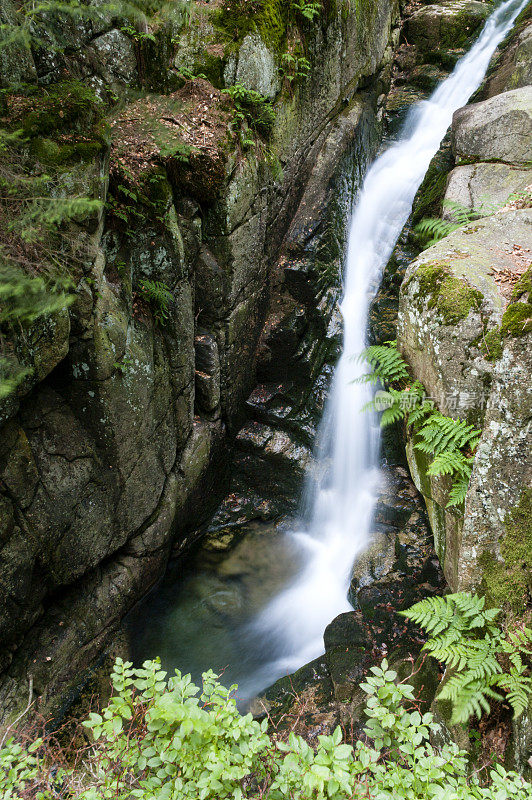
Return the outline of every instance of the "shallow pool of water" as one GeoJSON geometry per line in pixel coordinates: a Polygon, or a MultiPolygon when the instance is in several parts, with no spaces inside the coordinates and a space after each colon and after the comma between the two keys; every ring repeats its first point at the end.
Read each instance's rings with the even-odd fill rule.
{"type": "Polygon", "coordinates": [[[199,680],[202,672],[211,668],[218,673],[223,673],[223,684],[238,683],[240,697],[251,697],[269,682],[267,677],[256,678],[272,656],[270,644],[251,630],[251,623],[268,603],[299,572],[301,556],[286,533],[288,522],[276,524],[253,521],[239,529],[237,536],[208,535],[190,558],[171,563],[163,580],[131,615],[127,624],[132,658],[137,665],[146,659],[159,656],[165,669],[172,671],[177,668],[199,680]]]}

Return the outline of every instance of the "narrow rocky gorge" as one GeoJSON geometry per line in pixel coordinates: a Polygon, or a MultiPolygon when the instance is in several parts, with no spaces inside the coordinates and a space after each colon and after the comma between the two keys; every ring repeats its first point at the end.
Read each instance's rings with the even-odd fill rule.
{"type": "MultiPolygon", "coordinates": [[[[143,39],[104,13],[62,31],[67,44],[59,54],[22,59],[16,49],[1,53],[0,84],[17,68],[23,80],[48,89],[37,119],[24,97],[6,92],[3,113],[30,133],[29,156],[39,168],[58,167],[60,191],[87,194],[105,204],[73,232],[83,252],[75,279],[75,301],[70,307],[5,338],[17,362],[34,370],[15,393],[0,400],[0,640],[1,721],[11,721],[27,704],[28,679],[41,711],[56,711],[107,650],[124,653],[123,620],[163,577],[170,559],[182,558],[203,542],[207,552],[230,553],[254,523],[278,523],[297,514],[305,473],[313,467],[312,449],[341,342],[342,321],[338,306],[349,216],[363,176],[386,135],[392,140],[409,104],[427,96],[467,50],[490,13],[490,3],[459,0],[404,5],[392,0],[325,2],[319,22],[288,19],[283,2],[267,0],[252,18],[201,0],[155,25],[143,39]],[[237,92],[260,93],[251,114],[237,92]],[[65,151],[72,136],[78,137],[75,153],[65,151]],[[157,285],[170,295],[161,305],[157,285]],[[309,66],[296,66],[303,52],[309,66]]],[[[354,565],[349,598],[354,609],[334,619],[324,633],[325,654],[265,691],[252,710],[296,723],[309,742],[338,725],[362,728],[360,680],[387,654],[400,672],[416,661],[418,689],[452,735],[464,743],[434,699],[440,675],[418,659],[424,639],[398,612],[435,593],[478,589],[519,617],[532,594],[530,340],[532,331],[530,174],[532,130],[532,21],[529,7],[500,47],[478,94],[456,115],[415,201],[413,213],[372,301],[369,337],[375,344],[397,338],[398,348],[441,412],[474,423],[482,432],[464,508],[448,508],[449,479],[429,476],[411,431],[397,424],[383,435],[381,488],[369,548],[354,565]],[[433,215],[452,222],[451,201],[471,213],[471,221],[423,251],[414,227],[422,217],[433,215]]],[[[513,724],[506,763],[523,772],[532,753],[532,708],[513,724]]],[[[1,19],[14,17],[10,0],[1,0],[1,19]]]]}
{"type": "MultiPolygon", "coordinates": [[[[131,39],[112,18],[103,17],[66,30],[67,46],[60,56],[25,64],[32,79],[51,88],[36,121],[28,107],[8,98],[8,110],[33,132],[32,150],[39,164],[59,163],[61,185],[107,202],[78,234],[88,254],[77,277],[75,305],[16,338],[12,346],[20,363],[32,365],[34,374],[3,402],[2,457],[2,709],[8,717],[26,700],[28,669],[36,696],[53,696],[95,658],[124,614],[161,576],[170,553],[187,547],[201,524],[215,508],[226,487],[228,447],[240,424],[242,404],[254,385],[257,347],[271,296],[284,268],[277,258],[292,258],[293,285],[300,284],[303,297],[293,300],[296,348],[316,349],[334,303],[324,295],[315,309],[318,290],[303,275],[342,257],[333,208],[320,215],[333,191],[339,158],[349,151],[358,171],[374,152],[398,22],[396,3],[384,0],[353,14],[332,5],[320,25],[303,27],[310,74],[293,85],[281,77],[281,52],[290,46],[281,4],[273,3],[258,20],[258,33],[249,31],[247,20],[192,3],[193,26],[173,16],[154,31],[155,42],[131,39]],[[226,141],[232,111],[220,89],[234,85],[259,93],[268,101],[276,99],[275,115],[265,108],[267,141],[244,151],[238,134],[226,141]],[[163,282],[173,294],[162,326],[140,289],[145,280],[163,282]],[[65,118],[64,133],[81,132],[97,157],[74,154],[71,166],[53,134],[65,118]],[[297,214],[300,202],[313,204],[314,221],[297,214]],[[99,105],[112,94],[123,100],[108,113],[99,105]],[[97,98],[88,104],[77,81],[93,88],[97,98]],[[308,321],[300,312],[312,306],[308,321]],[[295,263],[305,253],[303,269],[295,263]]],[[[320,369],[320,356],[310,354],[302,371],[320,369]]],[[[6,80],[17,54],[4,64],[6,80]]]]}

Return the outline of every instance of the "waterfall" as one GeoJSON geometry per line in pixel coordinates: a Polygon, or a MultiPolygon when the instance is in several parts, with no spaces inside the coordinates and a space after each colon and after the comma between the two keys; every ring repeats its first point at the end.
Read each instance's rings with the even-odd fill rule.
{"type": "Polygon", "coordinates": [[[295,580],[269,603],[253,623],[251,634],[262,647],[267,663],[239,687],[244,696],[251,696],[279,677],[292,671],[323,653],[323,633],[326,626],[339,614],[350,609],[347,596],[353,562],[368,545],[379,478],[378,464],[379,446],[378,424],[372,415],[362,410],[371,397],[371,386],[355,380],[367,369],[357,357],[365,347],[370,299],[410,214],[416,192],[452,120],[453,112],[464,105],[481,83],[493,53],[530,0],[506,0],[492,14],[472,50],[458,62],[453,72],[436,90],[430,99],[412,107],[399,140],[378,157],[367,173],[351,220],[345,268],[344,291],[340,306],[344,324],[343,350],[335,371],[328,401],[318,437],[318,477],[309,477],[302,524],[289,534],[302,559],[303,567],[295,580]]]}

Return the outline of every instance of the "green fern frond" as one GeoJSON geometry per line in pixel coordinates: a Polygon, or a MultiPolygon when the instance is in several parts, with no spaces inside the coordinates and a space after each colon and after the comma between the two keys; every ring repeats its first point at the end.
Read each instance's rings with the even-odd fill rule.
{"type": "Polygon", "coordinates": [[[162,324],[169,318],[168,309],[173,300],[173,296],[171,290],[163,281],[142,280],[140,284],[142,293],[151,306],[153,315],[157,323],[162,324]]]}
{"type": "Polygon", "coordinates": [[[496,608],[485,608],[484,596],[461,592],[441,598],[427,598],[401,614],[420,625],[430,636],[423,648],[444,665],[450,672],[438,695],[439,699],[451,701],[452,707],[452,723],[465,723],[474,714],[478,716],[490,710],[489,701],[493,699],[507,699],[517,716],[527,708],[532,696],[532,682],[530,661],[532,636],[532,630],[524,627],[504,632],[494,624],[501,610],[496,608]],[[501,655],[510,660],[510,671],[503,671],[501,655]],[[497,688],[505,692],[504,696],[498,692],[497,688]]]}
{"type": "Polygon", "coordinates": [[[366,361],[372,368],[371,372],[358,378],[359,382],[381,382],[387,388],[378,392],[373,400],[363,408],[381,412],[381,427],[385,427],[406,418],[417,434],[414,448],[433,457],[427,472],[430,476],[449,475],[452,481],[447,507],[458,506],[464,502],[467,493],[473,460],[466,452],[476,450],[481,432],[471,424],[445,416],[434,408],[434,402],[427,397],[424,387],[419,381],[411,382],[408,366],[398,351],[395,342],[391,341],[381,345],[373,345],[365,349],[359,358],[366,361]]]}
{"type": "Polygon", "coordinates": [[[507,672],[496,677],[495,684],[505,691],[507,700],[513,708],[515,717],[519,716],[528,708],[532,694],[532,682],[530,677],[526,672],[525,666],[522,663],[519,668],[512,667],[509,674],[507,672]]]}
{"type": "Polygon", "coordinates": [[[411,380],[406,363],[398,351],[395,342],[387,342],[383,345],[373,345],[366,348],[361,354],[359,358],[362,361],[366,361],[372,369],[371,373],[360,377],[358,382],[375,382],[379,380],[386,384],[390,383],[411,380]]]}
{"type": "Polygon", "coordinates": [[[490,713],[490,705],[487,698],[502,700],[502,696],[482,680],[470,680],[461,675],[452,675],[444,685],[438,695],[439,699],[451,701],[453,707],[451,719],[451,724],[462,724],[467,723],[471,716],[475,715],[480,719],[483,712],[490,713]]]}
{"type": "Polygon", "coordinates": [[[472,450],[472,443],[477,442],[481,432],[472,425],[460,420],[445,416],[438,412],[434,412],[427,419],[419,430],[420,441],[415,445],[417,449],[425,453],[437,455],[447,450],[458,450],[469,446],[472,450]]]}
{"type": "Polygon", "coordinates": [[[454,479],[449,493],[449,497],[446,506],[448,508],[455,506],[460,506],[465,500],[469,487],[470,475],[463,475],[454,479]]]}
{"type": "Polygon", "coordinates": [[[445,475],[458,475],[461,477],[467,477],[468,481],[471,474],[472,464],[472,459],[465,456],[458,450],[449,450],[438,454],[430,464],[427,470],[427,474],[432,476],[445,475]]]}
{"type": "Polygon", "coordinates": [[[430,414],[434,412],[434,400],[425,399],[421,400],[421,397],[418,404],[408,415],[408,424],[414,427],[416,427],[430,414]]]}
{"type": "Polygon", "coordinates": [[[455,615],[454,605],[448,601],[448,597],[436,597],[427,597],[405,611],[398,612],[402,615],[406,617],[422,627],[426,632],[436,636],[450,626],[455,615]]]}

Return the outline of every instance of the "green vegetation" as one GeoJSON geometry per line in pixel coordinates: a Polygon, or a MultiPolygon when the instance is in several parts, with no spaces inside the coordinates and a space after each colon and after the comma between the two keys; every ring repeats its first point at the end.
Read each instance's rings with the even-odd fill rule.
{"type": "Polygon", "coordinates": [[[271,47],[277,53],[282,52],[286,37],[290,9],[290,5],[282,0],[225,0],[217,10],[213,17],[214,24],[230,41],[239,42],[249,33],[256,32],[260,34],[266,44],[271,47]]]}
{"type": "Polygon", "coordinates": [[[12,737],[0,749],[0,789],[5,800],[31,797],[41,800],[66,797],[82,800],[186,800],[261,800],[394,800],[399,797],[419,800],[528,800],[532,785],[499,765],[491,771],[484,786],[477,772],[469,773],[467,755],[453,743],[435,747],[429,737],[440,730],[431,713],[419,713],[413,687],[401,680],[384,659],[360,686],[367,696],[365,737],[353,746],[344,742],[339,726],[330,736],[320,735],[314,748],[293,732],[284,736],[268,733],[268,720],[255,722],[250,715],[240,716],[232,695],[237,687],[224,688],[212,672],[204,673],[202,691],[178,671],[170,679],[157,661],[146,661],[139,670],[118,658],[112,674],[113,698],[101,713],[92,712],[84,724],[92,733],[92,741],[75,766],[58,768],[57,752],[51,753],[41,738],[26,746],[12,737]]]}
{"type": "Polygon", "coordinates": [[[169,316],[168,311],[170,306],[173,301],[173,296],[171,290],[163,281],[142,280],[140,285],[142,294],[151,306],[153,316],[157,324],[163,325],[169,316]]]}
{"type": "Polygon", "coordinates": [[[318,0],[292,0],[292,7],[303,17],[307,20],[312,22],[314,19],[322,13],[323,9],[322,3],[318,0]]]}
{"type": "Polygon", "coordinates": [[[501,335],[518,337],[532,331],[532,303],[528,302],[513,302],[508,307],[504,313],[501,324],[501,335]]]}
{"type": "Polygon", "coordinates": [[[310,73],[311,67],[309,60],[303,56],[298,55],[295,53],[285,52],[281,57],[281,67],[283,78],[287,80],[290,83],[302,81],[308,77],[310,73]]]}
{"type": "Polygon", "coordinates": [[[479,309],[483,298],[482,293],[470,286],[466,280],[454,276],[449,265],[437,262],[426,262],[419,267],[409,281],[417,281],[421,292],[423,296],[428,296],[428,309],[435,308],[441,315],[445,325],[453,325],[466,317],[472,309],[479,309]]]}
{"type": "Polygon", "coordinates": [[[487,332],[482,338],[480,345],[481,351],[488,361],[494,362],[502,356],[503,345],[500,330],[495,328],[487,332]]]}
{"type": "Polygon", "coordinates": [[[28,163],[25,154],[28,141],[22,130],[10,132],[2,130],[0,136],[0,398],[10,394],[31,371],[31,366],[20,364],[13,348],[14,341],[24,337],[26,329],[40,319],[48,316],[67,306],[74,298],[68,293],[72,286],[71,275],[76,272],[83,253],[83,245],[73,230],[72,225],[92,218],[101,210],[101,201],[64,189],[61,170],[28,163]]]}
{"type": "MultiPolygon", "coordinates": [[[[246,88],[238,83],[221,91],[231,98],[234,108],[232,124],[233,129],[245,134],[246,127],[265,137],[270,135],[275,119],[275,113],[272,103],[260,93],[246,88]]],[[[244,139],[246,144],[254,144],[253,140],[244,139]]]]}
{"type": "Polygon", "coordinates": [[[499,328],[494,328],[485,333],[480,342],[480,349],[488,361],[497,361],[502,355],[504,337],[520,337],[532,331],[532,267],[526,271],[515,285],[513,289],[509,304],[504,313],[499,328]]]}
{"type": "Polygon", "coordinates": [[[386,426],[404,419],[414,432],[414,448],[431,458],[427,471],[427,476],[449,476],[452,482],[447,507],[458,506],[464,502],[468,487],[474,459],[474,453],[479,441],[480,431],[464,421],[453,419],[434,409],[433,401],[428,399],[424,388],[419,381],[412,381],[407,365],[397,349],[395,342],[388,342],[383,345],[370,346],[361,354],[361,358],[367,361],[372,371],[359,379],[366,382],[381,381],[387,390],[378,392],[374,400],[365,407],[382,412],[381,425],[386,426]]]}
{"type": "Polygon", "coordinates": [[[522,617],[532,598],[532,489],[525,487],[516,506],[507,516],[504,523],[505,531],[499,542],[501,559],[485,552],[481,559],[483,574],[483,588],[490,603],[504,608],[511,616],[522,617]]]}
{"type": "Polygon", "coordinates": [[[92,19],[101,23],[102,15],[127,21],[126,27],[136,31],[135,22],[141,31],[146,22],[146,14],[153,14],[160,10],[163,4],[158,0],[152,3],[141,0],[112,0],[99,4],[91,5],[73,0],[42,0],[38,3],[23,0],[17,7],[16,17],[0,25],[0,47],[5,50],[16,48],[28,51],[32,48],[41,49],[49,53],[61,52],[71,44],[63,31],[68,31],[69,21],[84,21],[92,19]]]}
{"type": "Polygon", "coordinates": [[[508,630],[497,627],[494,622],[500,613],[500,608],[485,608],[485,597],[462,592],[441,597],[428,597],[408,610],[400,613],[418,624],[431,635],[424,647],[434,658],[445,665],[448,671],[437,696],[441,700],[448,700],[452,706],[451,724],[466,723],[474,713],[479,719],[483,712],[490,713],[490,700],[507,701],[512,708],[515,716],[520,716],[528,706],[532,693],[532,683],[530,657],[532,653],[532,630],[523,626],[508,630]]]}

